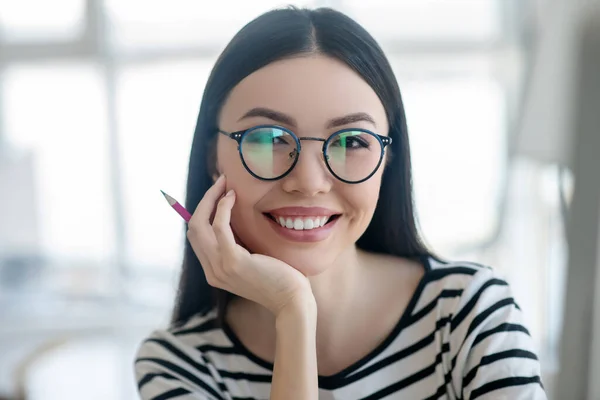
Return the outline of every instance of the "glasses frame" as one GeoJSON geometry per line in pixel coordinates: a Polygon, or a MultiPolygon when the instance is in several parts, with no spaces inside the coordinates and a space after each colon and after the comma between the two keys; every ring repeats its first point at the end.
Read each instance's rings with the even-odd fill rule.
{"type": "Polygon", "coordinates": [[[385,148],[392,143],[392,137],[380,135],[366,129],[360,128],[349,128],[340,130],[333,133],[326,139],[314,137],[299,137],[291,130],[281,126],[264,124],[256,126],[243,130],[232,132],[231,133],[218,129],[218,132],[236,141],[238,145],[238,152],[243,165],[248,172],[254,177],[263,181],[274,181],[282,179],[290,173],[295,167],[299,159],[300,153],[302,149],[301,140],[318,141],[323,142],[322,151],[323,159],[330,173],[337,179],[348,184],[356,184],[361,183],[369,179],[377,172],[381,165],[385,152],[385,148]],[[290,134],[295,141],[297,153],[293,163],[286,172],[279,176],[274,178],[266,178],[256,175],[249,167],[244,159],[242,152],[242,143],[245,137],[251,132],[262,128],[274,128],[282,130],[290,134]],[[350,131],[357,131],[364,132],[373,136],[377,139],[381,147],[380,157],[376,167],[368,176],[358,181],[349,181],[342,178],[337,175],[330,166],[325,152],[331,140],[336,136],[342,133],[350,131]]]}

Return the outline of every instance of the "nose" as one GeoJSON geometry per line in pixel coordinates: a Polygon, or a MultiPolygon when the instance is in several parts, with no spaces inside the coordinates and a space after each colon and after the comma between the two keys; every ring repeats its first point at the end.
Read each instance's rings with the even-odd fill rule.
{"type": "Polygon", "coordinates": [[[282,179],[282,187],[286,192],[293,193],[293,192],[300,193],[306,196],[314,196],[320,193],[328,193],[331,189],[333,176],[328,171],[323,158],[321,142],[304,142],[298,160],[294,168],[287,176],[282,179]]]}

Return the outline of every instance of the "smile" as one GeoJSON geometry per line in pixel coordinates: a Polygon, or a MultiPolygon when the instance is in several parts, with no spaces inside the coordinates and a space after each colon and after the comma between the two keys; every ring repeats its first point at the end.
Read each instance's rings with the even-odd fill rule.
{"type": "Polygon", "coordinates": [[[318,229],[324,226],[339,217],[339,215],[323,216],[307,216],[303,217],[299,216],[277,216],[270,214],[264,214],[268,217],[275,222],[279,223],[280,226],[284,228],[296,230],[311,230],[318,229]]]}
{"type": "Polygon", "coordinates": [[[280,237],[286,240],[294,242],[317,242],[325,240],[330,236],[336,224],[340,219],[340,214],[328,216],[275,216],[266,212],[264,215],[269,224],[280,237]]]}

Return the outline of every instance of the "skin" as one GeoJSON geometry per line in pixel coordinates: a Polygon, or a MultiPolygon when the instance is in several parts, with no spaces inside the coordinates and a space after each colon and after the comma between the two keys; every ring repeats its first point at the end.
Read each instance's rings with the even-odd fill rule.
{"type": "MultiPolygon", "coordinates": [[[[241,296],[230,304],[226,318],[228,323],[243,343],[258,356],[272,362],[276,359],[275,343],[282,338],[277,334],[292,315],[313,315],[313,303],[316,326],[313,334],[319,375],[332,375],[368,354],[390,333],[405,309],[423,273],[422,266],[406,259],[366,253],[356,249],[355,242],[367,228],[376,207],[383,170],[383,164],[372,178],[360,184],[351,185],[339,181],[327,170],[321,155],[321,142],[303,141],[299,160],[293,171],[281,180],[268,182],[253,178],[241,164],[235,141],[220,135],[217,144],[217,170],[227,178],[221,178],[202,200],[188,225],[188,237],[204,268],[210,284],[230,291],[241,296]],[[265,211],[286,206],[322,206],[341,214],[330,236],[325,240],[314,243],[292,242],[278,235],[263,215],[265,211]],[[210,214],[216,206],[214,222],[210,226],[210,214]],[[230,189],[231,194],[219,200],[230,189]],[[236,244],[234,233],[242,244],[236,244]]],[[[278,124],[290,129],[298,136],[327,137],[337,130],[354,127],[367,129],[386,136],[389,128],[383,105],[371,87],[355,72],[340,61],[321,55],[311,55],[273,62],[249,75],[234,88],[224,104],[219,117],[219,128],[230,133],[262,124],[278,124]],[[254,107],[263,107],[285,114],[295,121],[285,123],[263,116],[242,117],[254,107]],[[330,128],[331,121],[355,113],[363,113],[370,116],[330,128]]]]}

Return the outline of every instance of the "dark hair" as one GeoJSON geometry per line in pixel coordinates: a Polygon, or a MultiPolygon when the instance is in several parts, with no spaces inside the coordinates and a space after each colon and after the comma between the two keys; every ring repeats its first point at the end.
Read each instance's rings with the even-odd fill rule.
{"type": "MultiPolygon", "coordinates": [[[[377,206],[369,226],[357,242],[357,247],[367,251],[413,258],[431,255],[419,236],[414,215],[410,152],[403,104],[395,76],[383,52],[372,36],[353,20],[340,12],[327,8],[313,10],[290,7],[267,12],[253,20],[238,32],[219,57],[206,84],[196,126],[190,155],[185,206],[192,213],[212,183],[215,170],[215,147],[218,116],[223,104],[231,90],[243,79],[255,71],[277,60],[310,54],[321,54],[338,59],[358,73],[376,92],[384,106],[390,127],[389,136],[393,139],[390,158],[385,168],[377,206]]],[[[181,278],[172,323],[178,326],[194,315],[218,308],[219,320],[222,324],[228,302],[235,295],[208,285],[202,267],[189,242],[186,240],[181,278]]]]}

